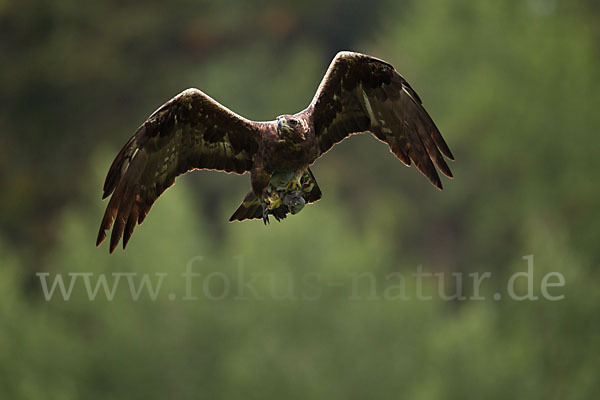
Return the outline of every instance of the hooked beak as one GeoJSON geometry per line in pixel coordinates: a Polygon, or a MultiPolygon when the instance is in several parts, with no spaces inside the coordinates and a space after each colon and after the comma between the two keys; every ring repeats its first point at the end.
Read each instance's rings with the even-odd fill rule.
{"type": "Polygon", "coordinates": [[[297,133],[301,140],[306,140],[306,136],[305,136],[304,132],[297,132],[299,131],[294,129],[288,124],[288,120],[284,118],[279,118],[277,122],[278,126],[278,132],[281,133],[288,135],[289,134],[294,134],[295,137],[297,133]]]}

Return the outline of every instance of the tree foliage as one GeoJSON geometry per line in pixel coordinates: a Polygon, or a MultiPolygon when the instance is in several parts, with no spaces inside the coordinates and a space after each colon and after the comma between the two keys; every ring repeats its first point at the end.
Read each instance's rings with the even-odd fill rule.
{"type": "MultiPolygon", "coordinates": [[[[595,372],[600,368],[597,334],[600,299],[597,294],[600,226],[597,189],[600,76],[598,6],[588,1],[529,0],[520,2],[424,1],[414,2],[192,2],[83,2],[62,1],[0,2],[0,188],[0,398],[347,398],[595,398],[600,392],[595,372]],[[102,181],[113,155],[151,111],[182,89],[196,86],[244,116],[261,121],[307,106],[333,54],[342,48],[365,52],[390,61],[420,94],[457,158],[451,166],[456,175],[440,193],[412,168],[407,170],[371,137],[354,137],[339,145],[312,168],[325,197],[280,224],[225,222],[248,189],[248,178],[205,172],[187,175],[161,197],[124,252],[111,255],[92,246],[104,205],[100,200],[102,181]],[[83,284],[76,284],[69,302],[57,295],[46,301],[37,273],[70,274],[107,274],[166,275],[156,299],[131,300],[125,275],[111,302],[101,292],[90,302],[83,284]],[[493,273],[481,290],[487,300],[417,300],[414,273],[419,264],[427,272],[445,274],[448,294],[457,288],[451,273],[493,273]],[[494,299],[514,273],[525,271],[527,254],[534,254],[536,295],[544,274],[559,271],[565,278],[562,301],[494,299]],[[193,280],[197,300],[185,300],[184,274],[189,263],[201,276],[193,280]],[[404,274],[407,300],[392,296],[393,274],[404,274]],[[253,291],[234,291],[257,274],[253,291]],[[228,282],[230,291],[223,299],[207,298],[225,291],[228,282]]],[[[427,279],[423,291],[436,295],[436,279],[427,279]]]]}

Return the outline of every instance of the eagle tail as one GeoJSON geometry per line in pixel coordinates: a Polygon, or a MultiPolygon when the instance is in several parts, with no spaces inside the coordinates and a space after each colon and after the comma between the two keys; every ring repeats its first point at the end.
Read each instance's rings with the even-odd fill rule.
{"type": "MultiPolygon", "coordinates": [[[[250,190],[247,194],[241,204],[229,219],[230,222],[237,221],[242,221],[248,219],[261,219],[263,216],[263,210],[260,201],[254,192],[250,190]]],[[[320,199],[322,195],[321,191],[311,170],[308,168],[301,179],[302,189],[304,192],[303,197],[307,204],[315,202],[320,199]]],[[[269,212],[278,219],[284,219],[290,211],[287,205],[283,204],[269,212]]]]}
{"type": "Polygon", "coordinates": [[[305,192],[304,196],[306,203],[312,203],[317,201],[322,197],[322,193],[310,168],[307,168],[306,172],[301,179],[302,188],[305,192]]]}
{"type": "Polygon", "coordinates": [[[262,207],[258,198],[251,189],[251,191],[249,191],[240,205],[230,218],[229,221],[242,221],[248,219],[253,219],[262,218],[263,212],[262,207]]]}

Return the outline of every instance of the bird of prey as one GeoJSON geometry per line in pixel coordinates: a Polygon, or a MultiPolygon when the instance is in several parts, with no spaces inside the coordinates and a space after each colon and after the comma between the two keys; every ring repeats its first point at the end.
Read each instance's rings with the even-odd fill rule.
{"type": "Polygon", "coordinates": [[[321,192],[309,166],[339,142],[350,135],[367,132],[388,145],[391,152],[407,166],[413,163],[438,189],[443,188],[435,166],[449,178],[452,174],[443,156],[453,160],[451,151],[423,106],[420,98],[406,80],[387,62],[370,56],[353,52],[340,52],[333,59],[310,105],[304,110],[292,115],[280,115],[275,121],[255,122],[236,114],[197,89],[185,90],[159,108],[142,124],[118,154],[110,167],[103,188],[103,199],[111,195],[97,236],[97,246],[105,240],[107,231],[113,226],[109,250],[111,254],[122,238],[124,249],[136,225],[142,223],[156,199],[173,184],[177,176],[196,169],[216,170],[239,174],[250,173],[251,189],[229,220],[262,219],[267,224],[270,214],[279,221],[289,213],[296,214],[307,204],[321,199],[321,192]]]}

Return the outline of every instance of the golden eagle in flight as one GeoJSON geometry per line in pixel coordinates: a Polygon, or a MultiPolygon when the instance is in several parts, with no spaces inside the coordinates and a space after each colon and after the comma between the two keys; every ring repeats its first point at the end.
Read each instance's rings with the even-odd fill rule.
{"type": "Polygon", "coordinates": [[[442,155],[453,160],[451,151],[423,106],[419,97],[406,80],[388,63],[370,56],[352,52],[339,52],[332,61],[310,105],[298,114],[278,116],[275,121],[254,122],[234,113],[197,89],[187,89],[163,105],[144,122],[115,158],[104,183],[103,199],[111,195],[98,234],[97,245],[103,242],[114,221],[110,244],[110,253],[114,250],[122,236],[124,249],[137,223],[141,224],[155,201],[174,182],[176,177],[194,169],[207,169],[251,175],[251,189],[229,221],[261,218],[267,223],[270,214],[279,220],[298,212],[307,204],[320,200],[321,192],[309,167],[335,144],[353,134],[368,132],[387,144],[393,154],[408,167],[412,162],[440,190],[442,185],[435,166],[446,176],[453,177],[442,155]]]}

